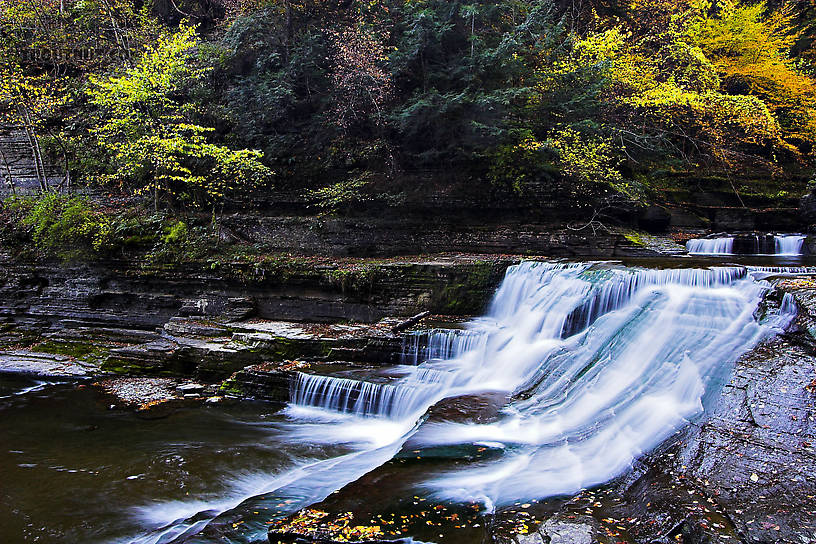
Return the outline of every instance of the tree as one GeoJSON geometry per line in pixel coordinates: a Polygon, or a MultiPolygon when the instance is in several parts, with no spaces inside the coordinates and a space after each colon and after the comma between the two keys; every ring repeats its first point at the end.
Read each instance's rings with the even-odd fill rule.
{"type": "Polygon", "coordinates": [[[222,199],[240,189],[264,183],[272,174],[261,162],[262,152],[246,149],[234,150],[210,142],[207,138],[214,130],[195,123],[192,109],[184,104],[182,96],[185,85],[203,76],[204,71],[192,67],[191,54],[199,43],[193,26],[182,26],[177,32],[160,37],[155,46],[147,47],[134,67],[119,76],[91,79],[91,85],[87,92],[92,104],[99,108],[99,116],[93,132],[101,148],[107,152],[111,170],[100,177],[105,181],[116,181],[133,189],[138,194],[152,191],[156,207],[160,193],[184,203],[200,205],[222,199]]]}
{"type": "MultiPolygon", "coordinates": [[[[40,134],[48,130],[46,121],[60,111],[67,101],[63,80],[51,78],[50,76],[26,76],[19,65],[8,63],[0,64],[0,124],[21,127],[25,131],[31,151],[36,174],[41,190],[45,191],[49,189],[42,149],[40,134]]],[[[65,184],[70,179],[66,177],[65,184]]]]}
{"type": "Polygon", "coordinates": [[[586,193],[589,185],[594,184],[606,185],[629,197],[637,197],[631,185],[625,181],[618,168],[621,159],[611,138],[584,135],[572,128],[568,127],[553,133],[547,143],[557,152],[559,165],[563,174],[573,180],[578,191],[586,193]]]}
{"type": "Polygon", "coordinates": [[[407,162],[428,168],[444,160],[461,166],[463,172],[471,172],[478,175],[493,158],[497,147],[513,136],[507,132],[525,123],[515,117],[529,94],[532,75],[539,59],[551,54],[554,36],[561,37],[558,18],[550,1],[520,0],[499,3],[480,1],[467,4],[441,0],[406,3],[396,49],[390,58],[396,85],[403,98],[392,113],[394,127],[399,135],[399,146],[407,162]]]}
{"type": "Polygon", "coordinates": [[[88,73],[104,70],[130,60],[132,51],[140,41],[148,41],[155,32],[155,26],[143,10],[138,12],[130,0],[5,0],[0,7],[0,113],[5,124],[18,125],[24,129],[29,140],[36,172],[42,189],[48,189],[45,173],[43,146],[63,156],[65,174],[64,187],[70,180],[69,151],[63,129],[68,110],[74,106],[74,92],[88,73]]]}
{"type": "Polygon", "coordinates": [[[263,4],[266,0],[152,0],[152,11],[161,19],[171,25],[177,25],[183,20],[191,20],[206,28],[223,21],[229,21],[263,4]]]}
{"type": "Polygon", "coordinates": [[[688,41],[699,48],[711,62],[722,81],[722,88],[726,93],[754,95],[763,101],[779,123],[786,138],[816,144],[816,80],[804,73],[791,56],[791,50],[799,36],[793,25],[794,13],[792,5],[787,4],[771,12],[764,1],[746,5],[732,0],[720,0],[715,7],[710,1],[698,0],[693,5],[687,18],[691,19],[685,31],[688,41]]]}
{"type": "Polygon", "coordinates": [[[155,21],[150,18],[146,9],[136,9],[133,0],[4,0],[0,10],[0,38],[5,55],[26,66],[27,71],[49,72],[54,77],[69,76],[92,71],[98,71],[130,59],[132,53],[142,43],[152,40],[157,30],[155,21]]]}
{"type": "Polygon", "coordinates": [[[332,33],[332,44],[335,51],[331,77],[334,93],[332,110],[333,118],[341,128],[348,129],[355,125],[370,124],[380,129],[385,123],[387,111],[387,104],[393,93],[393,82],[385,64],[387,60],[386,49],[381,38],[376,37],[372,31],[359,24],[353,27],[332,33]]]}
{"type": "MultiPolygon", "coordinates": [[[[640,0],[632,5],[629,24],[589,33],[576,42],[571,60],[563,65],[562,72],[596,69],[607,82],[599,95],[603,109],[600,116],[620,141],[628,158],[632,160],[665,160],[666,155],[675,155],[691,166],[713,163],[732,167],[756,160],[772,168],[772,150],[785,150],[790,148],[783,138],[789,131],[774,100],[756,88],[728,83],[734,79],[723,66],[735,64],[724,60],[748,47],[731,43],[743,32],[750,32],[737,20],[754,21],[751,33],[765,41],[757,47],[771,50],[779,66],[787,66],[788,83],[795,79],[791,65],[781,61],[786,39],[769,37],[768,29],[783,33],[784,25],[772,17],[765,21],[759,19],[762,7],[741,8],[724,1],[721,12],[704,2],[675,3],[664,0],[640,0]],[[728,14],[734,8],[740,15],[728,14]]],[[[788,93],[808,102],[805,86],[800,84],[798,91],[788,93]]],[[[751,54],[754,60],[771,53],[751,54]]]]}

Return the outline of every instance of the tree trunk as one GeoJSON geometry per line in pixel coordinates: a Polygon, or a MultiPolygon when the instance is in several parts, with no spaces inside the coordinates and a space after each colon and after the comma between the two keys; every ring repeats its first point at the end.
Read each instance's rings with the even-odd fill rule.
{"type": "Polygon", "coordinates": [[[285,40],[285,45],[284,49],[285,53],[285,62],[288,63],[290,55],[290,45],[292,37],[292,25],[291,0],[285,0],[285,23],[286,27],[285,40]]]}
{"type": "Polygon", "coordinates": [[[62,138],[51,130],[47,128],[48,135],[57,143],[62,153],[64,169],[65,174],[62,181],[59,185],[57,189],[59,191],[65,190],[66,191],[70,189],[71,178],[70,173],[69,153],[62,138]]]}
{"type": "Polygon", "coordinates": [[[471,16],[471,55],[470,53],[471,59],[471,64],[474,58],[475,50],[475,10],[471,16]]]}
{"type": "Polygon", "coordinates": [[[14,183],[13,176],[9,165],[4,153],[3,154],[2,149],[0,149],[0,160],[2,160],[4,166],[6,171],[6,180],[12,194],[16,194],[16,189],[14,183]]]}
{"type": "Polygon", "coordinates": [[[392,332],[396,334],[401,332],[410,327],[416,324],[420,321],[431,314],[429,311],[425,311],[399,323],[392,328],[392,332]]]}
{"type": "Polygon", "coordinates": [[[28,110],[24,107],[20,105],[20,115],[24,122],[24,127],[31,149],[35,170],[40,187],[44,191],[48,191],[48,186],[45,169],[39,144],[28,110]]]}

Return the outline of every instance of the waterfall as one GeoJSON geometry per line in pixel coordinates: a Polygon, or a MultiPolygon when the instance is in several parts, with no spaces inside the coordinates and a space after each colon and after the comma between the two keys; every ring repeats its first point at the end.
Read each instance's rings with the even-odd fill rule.
{"type": "Polygon", "coordinates": [[[686,247],[690,254],[709,255],[726,255],[733,254],[734,237],[724,237],[720,238],[700,239],[687,240],[686,247]]]}
{"type": "Polygon", "coordinates": [[[449,359],[457,357],[465,352],[478,347],[487,337],[481,332],[462,329],[433,329],[426,331],[420,331],[409,334],[404,338],[401,359],[402,364],[414,365],[434,359],[449,359]]]}
{"type": "Polygon", "coordinates": [[[767,255],[794,256],[803,255],[805,248],[804,243],[806,236],[798,234],[792,235],[746,235],[699,239],[694,239],[687,241],[686,246],[688,252],[693,255],[767,255]]]}
{"type": "Polygon", "coordinates": [[[654,447],[689,420],[702,412],[707,395],[728,377],[730,362],[790,322],[796,311],[792,298],[784,297],[780,308],[760,324],[753,315],[770,286],[753,278],[744,267],[723,267],[699,270],[646,270],[591,263],[575,268],[554,268],[544,264],[524,263],[510,270],[493,303],[490,314],[498,321],[486,344],[488,352],[475,361],[467,354],[460,358],[461,372],[469,378],[457,393],[495,388],[509,391],[515,398],[495,421],[488,423],[426,422],[412,439],[411,447],[428,447],[475,443],[500,444],[504,453],[500,458],[439,475],[426,484],[440,497],[457,500],[482,500],[490,504],[507,504],[515,501],[571,493],[588,486],[602,483],[627,469],[636,457],[654,447]]]}
{"type": "MultiPolygon", "coordinates": [[[[776,304],[761,304],[771,287],[764,277],[816,270],[803,268],[723,266],[698,269],[647,269],[600,262],[567,263],[523,262],[509,268],[485,315],[453,330],[436,329],[407,336],[403,349],[403,364],[386,371],[372,369],[368,378],[358,371],[354,377],[298,373],[293,375],[290,402],[281,415],[287,418],[275,426],[279,444],[296,444],[330,456],[293,460],[291,469],[265,480],[260,492],[243,498],[243,510],[260,510],[257,505],[285,503],[295,509],[312,504],[390,460],[401,451],[440,449],[441,457],[450,459],[462,445],[478,444],[493,449],[490,456],[474,460],[466,453],[448,470],[443,463],[415,472],[420,488],[442,500],[479,501],[490,507],[572,493],[605,482],[625,472],[633,462],[704,411],[706,404],[730,377],[731,364],[759,342],[785,329],[797,313],[795,300],[787,294],[776,304]],[[499,411],[463,419],[458,410],[430,410],[442,400],[485,394],[507,400],[499,411]]],[[[167,542],[168,530],[193,534],[226,507],[219,506],[169,525],[152,534],[145,542],[167,542]]],[[[262,540],[266,526],[258,520],[256,537],[262,540]]]]}
{"type": "Polygon", "coordinates": [[[675,283],[692,286],[707,287],[719,285],[726,285],[745,275],[745,269],[730,267],[716,267],[706,270],[673,269],[660,270],[611,271],[605,281],[593,289],[585,298],[567,317],[562,328],[561,337],[565,338],[583,330],[593,323],[599,317],[628,303],[636,292],[648,286],[663,286],[675,283]]]}
{"type": "Polygon", "coordinates": [[[788,316],[791,318],[795,317],[798,313],[798,306],[793,296],[789,293],[785,293],[781,302],[778,314],[784,316],[788,316]]]}
{"type": "Polygon", "coordinates": [[[705,397],[728,377],[728,364],[766,337],[782,329],[795,316],[795,302],[788,296],[759,322],[754,315],[770,285],[752,275],[765,273],[736,265],[701,269],[631,269],[615,263],[555,263],[525,262],[509,268],[485,315],[456,330],[437,329],[410,335],[405,342],[403,376],[385,384],[328,376],[297,375],[292,394],[292,409],[309,408],[354,418],[354,422],[333,419],[332,438],[363,428],[375,433],[385,432],[383,425],[396,425],[403,430],[414,428],[408,447],[431,447],[478,443],[500,444],[504,453],[499,460],[461,467],[454,473],[437,475],[425,484],[443,499],[483,501],[496,504],[563,494],[606,481],[625,470],[637,458],[702,411],[705,397]],[[430,420],[415,427],[429,408],[442,399],[491,391],[505,392],[513,399],[493,422],[478,424],[430,420]]]}
{"type": "Polygon", "coordinates": [[[444,389],[451,374],[430,368],[420,368],[411,374],[411,378],[396,384],[381,383],[337,377],[297,373],[293,385],[291,403],[297,406],[315,407],[325,410],[348,413],[361,417],[381,417],[398,420],[406,417],[419,415],[435,402],[438,392],[444,389]]]}
{"type": "Polygon", "coordinates": [[[804,241],[806,237],[802,235],[778,235],[774,237],[775,247],[775,254],[780,255],[803,255],[804,241]]]}
{"type": "Polygon", "coordinates": [[[808,266],[782,267],[783,266],[747,266],[746,268],[750,274],[758,279],[763,279],[766,277],[774,275],[811,275],[816,274],[816,267],[808,266]]]}

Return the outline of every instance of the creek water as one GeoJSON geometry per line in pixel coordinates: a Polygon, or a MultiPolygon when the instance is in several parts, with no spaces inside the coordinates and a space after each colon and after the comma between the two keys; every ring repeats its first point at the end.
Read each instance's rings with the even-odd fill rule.
{"type": "MultiPolygon", "coordinates": [[[[767,275],[784,273],[795,260],[751,261],[753,265],[674,260],[641,262],[635,267],[611,262],[540,263],[527,261],[510,268],[484,316],[457,327],[415,333],[406,339],[402,364],[367,376],[296,375],[290,404],[279,412],[262,403],[247,402],[183,410],[163,420],[143,421],[130,412],[109,410],[90,389],[68,384],[52,384],[0,379],[0,541],[169,543],[264,542],[268,522],[331,496],[346,485],[354,489],[354,499],[400,510],[427,498],[454,508],[475,505],[486,513],[519,503],[570,494],[601,484],[625,472],[637,458],[701,413],[729,376],[732,362],[759,342],[781,331],[796,314],[791,298],[766,305],[767,275]],[[407,470],[400,464],[415,459],[407,470]]],[[[427,541],[469,542],[441,534],[412,534],[427,541]]]]}
{"type": "Polygon", "coordinates": [[[806,236],[799,234],[790,234],[778,235],[750,235],[717,237],[689,240],[686,244],[687,251],[693,255],[719,255],[719,256],[740,254],[745,255],[771,255],[791,257],[803,255],[806,251],[805,241],[806,236]]]}

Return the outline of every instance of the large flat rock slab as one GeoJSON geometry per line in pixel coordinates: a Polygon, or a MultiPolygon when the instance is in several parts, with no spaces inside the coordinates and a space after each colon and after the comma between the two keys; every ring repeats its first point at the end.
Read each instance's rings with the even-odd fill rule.
{"type": "Polygon", "coordinates": [[[264,363],[281,363],[298,360],[338,360],[360,362],[377,365],[388,365],[398,362],[402,351],[402,336],[393,333],[392,329],[399,319],[385,319],[373,324],[337,324],[299,323],[263,320],[259,319],[225,325],[195,318],[173,318],[164,328],[161,336],[157,336],[148,342],[111,348],[109,355],[101,366],[105,370],[120,374],[166,376],[194,376],[206,382],[220,381],[246,366],[264,363]]]}
{"type": "Polygon", "coordinates": [[[98,367],[65,356],[39,353],[24,350],[0,353],[0,374],[8,374],[39,378],[62,379],[76,379],[89,378],[99,374],[98,367]]]}

